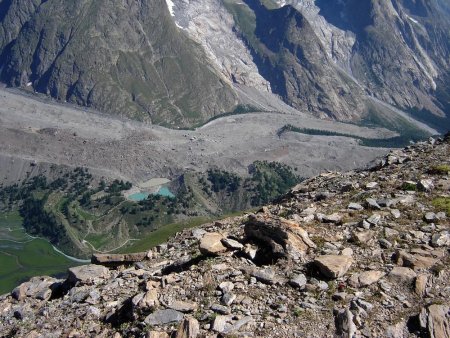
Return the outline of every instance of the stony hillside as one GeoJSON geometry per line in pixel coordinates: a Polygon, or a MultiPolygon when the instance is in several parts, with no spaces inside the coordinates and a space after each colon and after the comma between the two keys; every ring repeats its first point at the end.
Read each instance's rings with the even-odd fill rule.
{"type": "Polygon", "coordinates": [[[236,97],[229,85],[224,82],[210,66],[202,49],[175,26],[164,0],[150,0],[135,2],[86,0],[80,1],[55,0],[45,1],[28,0],[24,1],[0,1],[0,80],[10,85],[30,88],[63,101],[67,101],[84,106],[90,106],[102,111],[171,126],[188,126],[205,121],[215,115],[232,111],[237,103],[236,97]]]}
{"type": "Polygon", "coordinates": [[[450,337],[450,272],[449,268],[450,226],[450,136],[445,139],[432,140],[392,152],[371,170],[345,173],[328,172],[303,182],[282,198],[254,214],[227,219],[179,233],[167,243],[144,253],[124,255],[99,255],[92,257],[93,264],[70,269],[67,280],[39,276],[19,286],[11,293],[0,297],[0,336],[59,337],[266,337],[450,337]]]}

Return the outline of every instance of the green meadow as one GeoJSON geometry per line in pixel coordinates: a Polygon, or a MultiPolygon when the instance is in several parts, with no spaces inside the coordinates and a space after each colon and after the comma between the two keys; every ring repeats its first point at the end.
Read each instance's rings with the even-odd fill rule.
{"type": "Polygon", "coordinates": [[[50,243],[43,239],[31,237],[27,234],[22,226],[22,219],[17,212],[11,212],[9,213],[0,213],[0,295],[9,292],[16,286],[34,276],[47,275],[63,275],[69,267],[77,265],[77,263],[67,258],[63,255],[55,251],[50,243]]]}

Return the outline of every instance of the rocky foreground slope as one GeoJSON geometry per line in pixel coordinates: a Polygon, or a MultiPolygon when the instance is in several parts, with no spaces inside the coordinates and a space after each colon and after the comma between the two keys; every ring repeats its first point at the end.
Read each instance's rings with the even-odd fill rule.
{"type": "Polygon", "coordinates": [[[0,297],[0,336],[28,337],[301,337],[450,337],[450,226],[448,217],[450,206],[450,136],[443,140],[434,140],[391,152],[378,166],[369,171],[323,174],[302,183],[281,199],[253,214],[231,218],[179,233],[167,243],[145,253],[125,255],[93,256],[93,264],[70,269],[67,280],[39,276],[17,287],[12,293],[0,297]]]}

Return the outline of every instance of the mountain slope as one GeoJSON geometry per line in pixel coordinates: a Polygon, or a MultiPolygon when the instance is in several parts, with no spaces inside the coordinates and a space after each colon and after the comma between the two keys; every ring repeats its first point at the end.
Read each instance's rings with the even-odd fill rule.
{"type": "Polygon", "coordinates": [[[1,80],[13,86],[31,86],[36,90],[50,95],[58,99],[94,107],[100,110],[141,119],[149,119],[158,124],[184,126],[202,122],[219,113],[231,111],[237,102],[233,91],[215,72],[209,65],[201,48],[186,37],[175,25],[163,0],[149,0],[136,2],[84,0],[75,2],[66,0],[28,1],[2,0],[0,4],[1,11],[0,48],[0,70],[1,80]]]}
{"type": "Polygon", "coordinates": [[[363,115],[367,109],[364,104],[363,91],[352,80],[336,67],[326,53],[324,48],[307,19],[301,13],[291,6],[286,6],[279,9],[269,10],[257,1],[246,1],[256,16],[256,21],[254,37],[244,35],[252,49],[255,61],[261,72],[269,81],[274,92],[278,94],[288,103],[298,109],[305,109],[322,117],[330,117],[341,120],[353,120],[363,115]]]}
{"type": "Polygon", "coordinates": [[[448,90],[448,76],[450,69],[450,17],[447,3],[441,0],[425,1],[421,0],[415,1],[404,0],[384,1],[367,0],[363,1],[349,0],[339,2],[328,0],[309,1],[305,0],[286,1],[306,14],[309,20],[314,22],[315,32],[333,32],[318,35],[337,64],[347,66],[343,68],[362,85],[369,94],[395,106],[411,111],[422,111],[421,118],[430,122],[437,116],[442,117],[449,114],[449,100],[445,94],[448,90]],[[338,44],[345,40],[342,31],[354,41],[351,49],[344,48],[338,44]]]}
{"type": "Polygon", "coordinates": [[[279,110],[290,114],[305,111],[318,117],[361,123],[380,120],[400,109],[444,132],[448,129],[450,105],[449,89],[450,75],[450,10],[446,0],[342,0],[259,0],[183,1],[144,0],[140,2],[102,1],[84,0],[73,3],[67,0],[0,0],[0,80],[12,86],[28,87],[61,100],[94,107],[100,110],[174,127],[193,126],[221,113],[235,111],[239,104],[245,105],[245,110],[279,110]],[[294,108],[283,106],[280,99],[294,108]]]}
{"type": "Polygon", "coordinates": [[[383,108],[374,101],[373,97],[403,110],[443,131],[448,129],[449,100],[448,96],[449,46],[450,37],[448,4],[444,1],[383,1],[277,0],[224,0],[213,6],[206,0],[188,3],[181,0],[174,0],[173,12],[175,21],[208,50],[208,56],[222,74],[241,87],[260,88],[260,81],[255,81],[254,69],[270,84],[263,89],[272,91],[293,107],[323,117],[364,123],[372,114],[383,115],[383,108]],[[244,42],[247,48],[232,43],[233,38],[244,42]],[[231,55],[225,54],[222,45],[230,46],[231,55]],[[212,35],[219,43],[209,42],[212,35]],[[238,51],[242,56],[242,60],[235,58],[238,51]]]}

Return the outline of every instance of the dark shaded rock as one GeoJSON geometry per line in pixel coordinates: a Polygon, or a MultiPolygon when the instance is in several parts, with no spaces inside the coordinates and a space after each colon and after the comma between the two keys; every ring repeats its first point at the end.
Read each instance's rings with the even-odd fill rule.
{"type": "Polygon", "coordinates": [[[285,219],[268,214],[260,213],[255,215],[251,215],[245,225],[245,233],[247,238],[261,241],[269,246],[272,252],[276,256],[280,256],[289,257],[297,259],[303,257],[310,248],[315,248],[316,246],[309,238],[308,233],[296,223],[285,219]]]}

